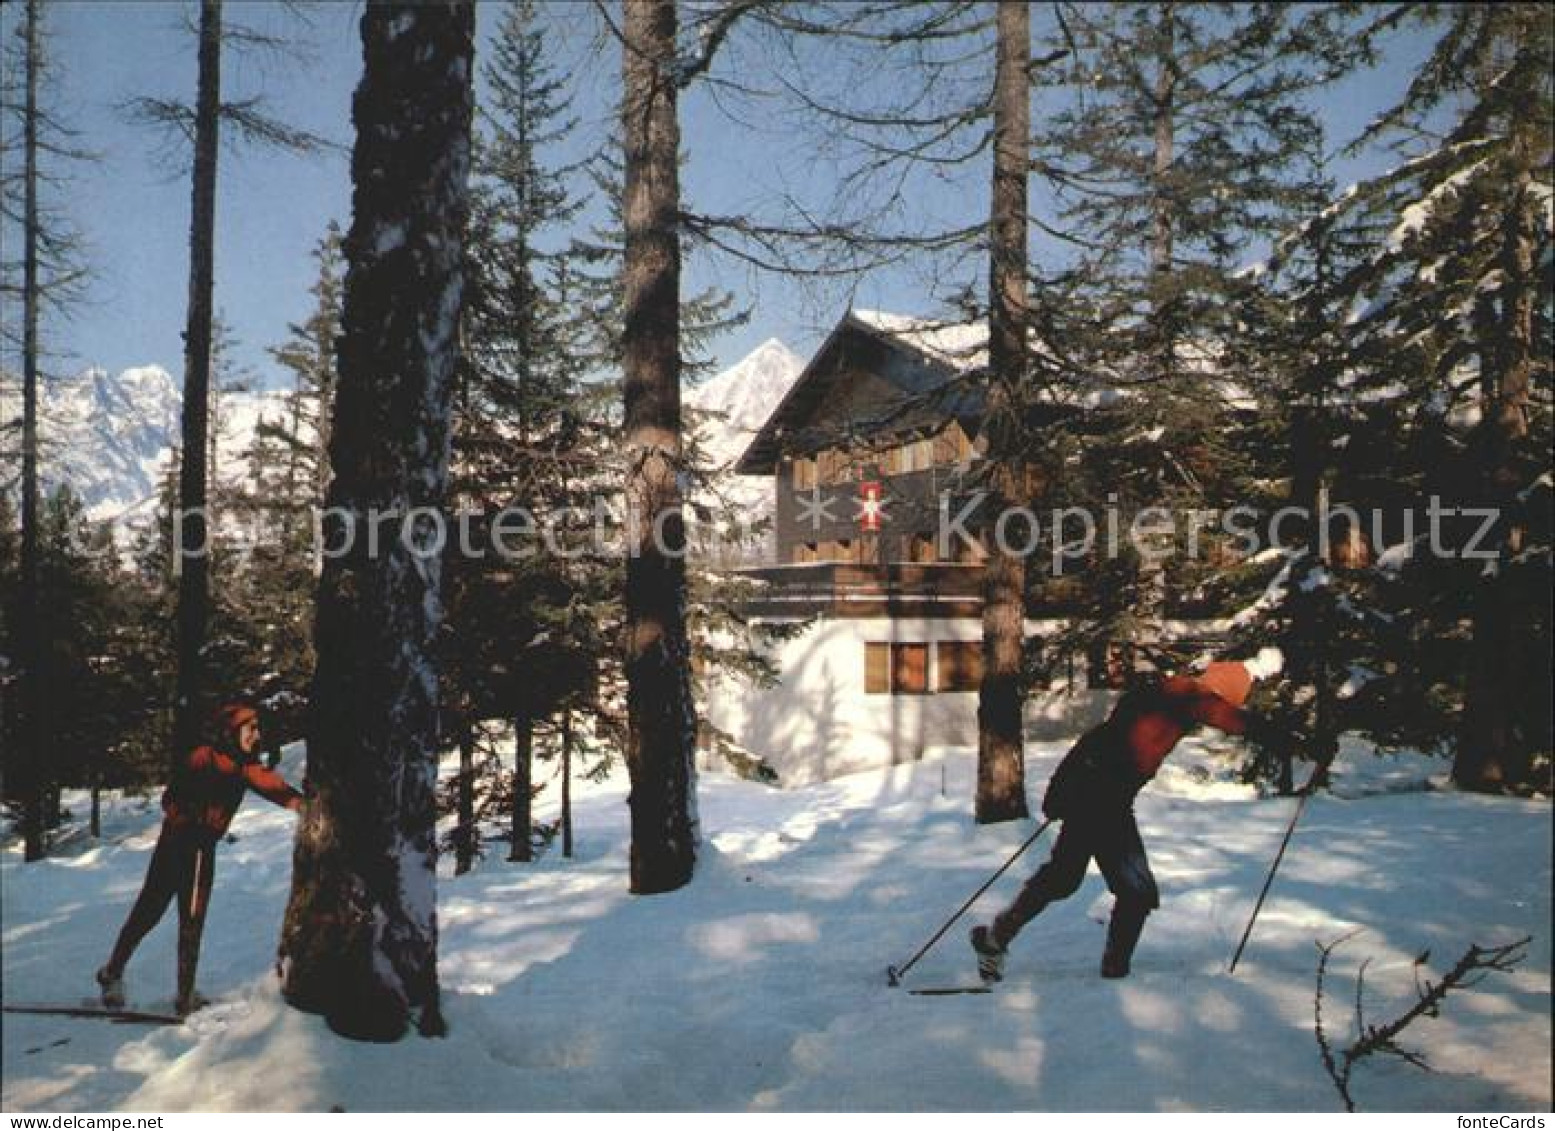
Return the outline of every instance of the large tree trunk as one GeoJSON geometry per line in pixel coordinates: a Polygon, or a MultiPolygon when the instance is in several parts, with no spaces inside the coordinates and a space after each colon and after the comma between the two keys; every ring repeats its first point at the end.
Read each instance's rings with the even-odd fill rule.
{"type": "Polygon", "coordinates": [[[673,891],[691,880],[697,845],[694,753],[696,725],[689,670],[689,645],[686,627],[685,532],[680,507],[681,442],[679,328],[679,134],[676,104],[676,12],[673,0],[625,0],[623,57],[624,205],[625,233],[624,296],[625,444],[629,467],[625,484],[629,539],[625,594],[629,730],[626,756],[631,779],[631,891],[642,894],[673,891]]]}
{"type": "Polygon", "coordinates": [[[352,539],[351,551],[326,561],[319,588],[308,775],[315,794],[297,833],[292,891],[280,946],[284,995],[297,1008],[323,1013],[337,1033],[360,1039],[397,1040],[413,1019],[425,1036],[444,1032],[439,1005],[435,895],[438,688],[434,643],[440,620],[440,552],[428,512],[444,504],[449,448],[449,406],[462,286],[463,235],[469,165],[474,11],[468,0],[431,4],[369,3],[360,22],[366,68],[354,99],[353,204],[332,442],[327,545],[352,539]],[[379,524],[376,549],[367,537],[374,510],[395,519],[379,524]]]}
{"type": "MultiPolygon", "coordinates": [[[[1175,14],[1170,3],[1160,6],[1159,43],[1154,95],[1154,146],[1151,181],[1151,230],[1149,252],[1149,354],[1154,376],[1167,395],[1181,395],[1172,385],[1178,370],[1176,344],[1180,316],[1173,265],[1174,228],[1181,206],[1173,185],[1177,67],[1175,52],[1175,14]]],[[[1164,638],[1168,596],[1167,572],[1164,559],[1145,556],[1140,566],[1137,640],[1156,644],[1164,638]]]]}
{"type": "Polygon", "coordinates": [[[199,53],[190,228],[190,262],[185,339],[185,374],[183,394],[178,512],[174,517],[178,582],[175,713],[172,757],[174,761],[197,741],[205,700],[204,656],[210,604],[207,505],[207,454],[212,328],[216,186],[219,139],[222,0],[202,0],[199,34],[199,53]]]}
{"type": "MultiPolygon", "coordinates": [[[[1029,11],[1024,0],[1002,0],[999,6],[994,105],[994,159],[990,221],[989,342],[990,377],[988,419],[995,505],[1001,510],[1015,502],[1024,485],[1021,424],[1028,393],[1025,334],[1027,180],[1029,164],[1029,11]]],[[[995,546],[985,571],[983,622],[984,669],[979,691],[979,756],[975,816],[983,824],[1028,816],[1024,784],[1022,653],[1024,640],[1025,562],[995,546]]]]}
{"type": "Polygon", "coordinates": [[[474,793],[474,735],[471,723],[467,720],[461,720],[459,736],[459,766],[457,788],[458,825],[456,836],[456,850],[455,875],[462,875],[469,871],[473,863],[475,842],[474,793]]]}
{"type": "Polygon", "coordinates": [[[1157,60],[1154,114],[1154,146],[1151,189],[1150,296],[1153,342],[1158,378],[1170,379],[1175,370],[1172,286],[1173,226],[1178,204],[1171,189],[1175,134],[1174,129],[1176,71],[1174,14],[1169,4],[1162,6],[1160,32],[1162,39],[1157,60]]]}
{"type": "Polygon", "coordinates": [[[514,721],[514,771],[510,851],[508,857],[509,862],[529,862],[534,858],[531,840],[533,784],[533,720],[526,711],[518,714],[514,721]]]}
{"type": "Polygon", "coordinates": [[[39,0],[28,0],[25,20],[25,51],[23,273],[23,369],[22,495],[21,508],[22,532],[18,600],[14,611],[18,659],[21,671],[18,722],[20,782],[24,860],[31,863],[44,855],[44,795],[45,791],[43,689],[39,667],[42,659],[39,551],[39,492],[37,470],[38,430],[38,329],[39,307],[37,159],[38,77],[40,66],[39,0]]]}
{"type": "Polygon", "coordinates": [[[561,741],[561,817],[562,855],[569,860],[573,854],[573,828],[571,790],[571,770],[573,737],[571,708],[567,708],[563,711],[561,741]]]}
{"type": "Polygon", "coordinates": [[[1499,302],[1486,301],[1480,322],[1481,420],[1473,449],[1478,459],[1478,506],[1499,511],[1491,548],[1499,554],[1499,561],[1479,577],[1472,600],[1473,632],[1460,737],[1452,777],[1461,787],[1494,790],[1525,783],[1531,778],[1531,752],[1522,716],[1529,696],[1524,683],[1528,653],[1522,618],[1504,575],[1509,559],[1521,550],[1524,533],[1515,518],[1520,448],[1528,439],[1528,411],[1533,353],[1533,227],[1531,178],[1525,166],[1519,171],[1503,225],[1500,265],[1504,277],[1499,302]]]}

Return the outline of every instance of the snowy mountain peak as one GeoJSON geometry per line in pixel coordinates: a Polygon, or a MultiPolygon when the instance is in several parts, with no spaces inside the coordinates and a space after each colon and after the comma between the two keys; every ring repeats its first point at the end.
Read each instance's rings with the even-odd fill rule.
{"type": "Polygon", "coordinates": [[[689,392],[687,400],[695,408],[722,416],[722,426],[745,433],[745,440],[762,426],[803,369],[804,361],[777,338],[771,338],[761,344],[738,363],[689,392]]]}
{"type": "MultiPolygon", "coordinates": [[[[703,450],[716,468],[729,473],[755,435],[785,397],[804,368],[804,360],[776,338],[766,340],[738,363],[687,393],[686,402],[694,411],[690,422],[698,434],[703,450]]],[[[742,477],[729,474],[724,485],[724,497],[753,517],[771,512],[773,504],[771,479],[763,477],[742,477]]]]}
{"type": "MultiPolygon", "coordinates": [[[[150,364],[127,368],[115,374],[96,366],[43,385],[40,410],[41,474],[46,492],[68,483],[92,519],[103,520],[141,515],[155,498],[180,435],[182,396],[181,384],[162,366],[150,364]]],[[[243,473],[234,457],[249,447],[259,418],[275,404],[276,393],[223,393],[218,450],[223,480],[243,473]]]]}
{"type": "Polygon", "coordinates": [[[127,369],[116,375],[93,366],[74,376],[49,382],[44,386],[41,407],[41,466],[46,490],[68,482],[93,517],[107,517],[155,494],[173,438],[178,434],[182,395],[173,377],[159,365],[146,365],[127,369]]]}

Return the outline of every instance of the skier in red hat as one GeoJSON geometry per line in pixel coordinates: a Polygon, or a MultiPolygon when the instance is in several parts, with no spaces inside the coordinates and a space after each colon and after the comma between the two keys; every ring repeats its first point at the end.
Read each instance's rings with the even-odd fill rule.
{"type": "Polygon", "coordinates": [[[1009,945],[1023,927],[1050,903],[1070,896],[1081,886],[1090,860],[1094,858],[1115,898],[1101,969],[1103,978],[1125,978],[1147,915],[1159,905],[1159,895],[1132,810],[1134,798],[1186,734],[1201,724],[1235,735],[1268,730],[1266,722],[1242,709],[1254,682],[1278,674],[1284,663],[1279,649],[1265,648],[1252,658],[1235,662],[1214,662],[1198,675],[1179,675],[1128,689],[1105,721],[1082,736],[1053,773],[1043,801],[1044,816],[1063,822],[1050,859],[1024,884],[1014,901],[988,924],[972,928],[971,941],[984,981],[1000,980],[1009,945]]]}
{"type": "Polygon", "coordinates": [[[108,961],[96,974],[104,1005],[122,1009],[125,999],[123,981],[125,967],[144,936],[158,923],[175,896],[178,902],[179,926],[177,954],[177,1012],[184,1016],[206,1003],[194,988],[202,932],[212,887],[216,845],[228,827],[248,789],[285,808],[300,812],[304,796],[257,759],[260,737],[258,713],[246,703],[229,703],[217,709],[213,721],[214,742],[196,747],[176,768],[162,799],[164,819],[141,891],[127,918],[108,961]]]}

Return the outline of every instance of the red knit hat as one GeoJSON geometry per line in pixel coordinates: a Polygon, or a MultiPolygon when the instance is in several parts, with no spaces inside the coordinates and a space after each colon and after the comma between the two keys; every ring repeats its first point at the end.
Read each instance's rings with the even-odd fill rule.
{"type": "Polygon", "coordinates": [[[1246,666],[1240,662],[1217,661],[1210,663],[1198,679],[1203,686],[1233,706],[1241,706],[1246,700],[1251,689],[1253,679],[1246,666]]]}
{"type": "Polygon", "coordinates": [[[221,733],[235,736],[244,724],[258,719],[257,710],[244,703],[233,702],[225,704],[218,708],[213,717],[214,726],[221,733]]]}

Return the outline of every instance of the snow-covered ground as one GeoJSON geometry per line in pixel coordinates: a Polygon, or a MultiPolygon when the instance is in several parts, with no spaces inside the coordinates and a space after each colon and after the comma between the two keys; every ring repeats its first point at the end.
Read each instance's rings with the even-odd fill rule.
{"type": "MultiPolygon", "coordinates": [[[[1353,973],[1366,958],[1368,1017],[1387,1021],[1412,1001],[1412,959],[1427,947],[1439,973],[1469,946],[1534,935],[1525,964],[1450,996],[1440,1018],[1418,1022],[1403,1037],[1437,1072],[1373,1058],[1357,1069],[1352,1087],[1361,1110],[1544,1110],[1550,1107],[1551,806],[1417,787],[1443,766],[1418,757],[1373,762],[1350,751],[1336,793],[1311,802],[1236,975],[1225,970],[1295,802],[1256,799],[1191,742],[1140,800],[1139,815],[1165,904],[1147,926],[1131,979],[1109,983],[1095,975],[1110,899],[1094,872],[1077,896],[1042,915],[1015,944],[1006,981],[993,995],[924,998],[885,986],[884,967],[906,958],[1030,832],[1030,823],[978,828],[969,819],[973,763],[966,752],[784,792],[715,774],[701,781],[705,850],[693,886],[649,899],[627,895],[625,782],[579,787],[576,858],[510,866],[495,852],[466,877],[441,879],[441,973],[452,1035],[385,1046],[353,1045],[280,1002],[270,969],[288,884],[292,815],[250,798],[221,852],[202,965],[202,989],[220,1001],[182,1028],[148,1028],[58,1017],[4,1016],[3,1105],[7,1111],[710,1109],[953,1109],[1336,1110],[1340,1102],[1321,1067],[1312,1032],[1315,943],[1362,929],[1337,955],[1334,1017],[1348,1019],[1353,973]]],[[[3,854],[3,994],[8,1003],[82,1000],[137,888],[158,827],[153,803],[119,799],[107,811],[104,841],[75,840],[55,858],[25,867],[14,848],[3,854]]],[[[909,986],[972,983],[965,928],[1008,896],[1046,850],[1041,843],[908,975],[909,986]]],[[[128,972],[132,1002],[166,1009],[173,989],[172,915],[145,942],[128,972]]],[[[1063,745],[1034,745],[1028,774],[1035,799],[1063,745]]]]}

